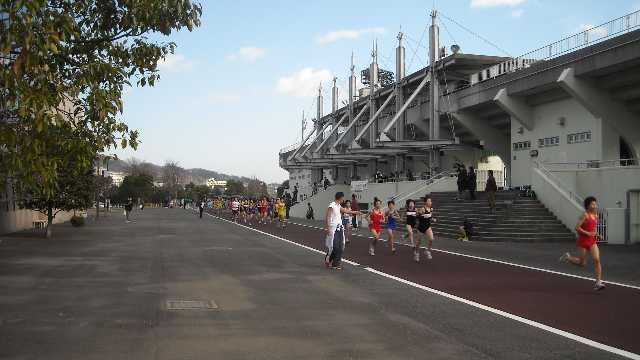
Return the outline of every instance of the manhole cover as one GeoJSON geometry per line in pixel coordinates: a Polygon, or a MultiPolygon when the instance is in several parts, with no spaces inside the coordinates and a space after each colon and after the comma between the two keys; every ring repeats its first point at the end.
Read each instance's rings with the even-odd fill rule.
{"type": "Polygon", "coordinates": [[[166,300],[166,306],[167,310],[213,310],[218,309],[217,304],[212,300],[203,301],[197,300],[166,300]]]}

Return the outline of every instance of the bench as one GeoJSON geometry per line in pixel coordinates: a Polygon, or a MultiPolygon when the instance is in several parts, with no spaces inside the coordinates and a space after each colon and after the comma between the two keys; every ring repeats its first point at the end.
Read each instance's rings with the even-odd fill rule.
{"type": "Polygon", "coordinates": [[[43,229],[45,228],[47,224],[47,220],[37,220],[33,221],[33,227],[36,229],[43,229]]]}

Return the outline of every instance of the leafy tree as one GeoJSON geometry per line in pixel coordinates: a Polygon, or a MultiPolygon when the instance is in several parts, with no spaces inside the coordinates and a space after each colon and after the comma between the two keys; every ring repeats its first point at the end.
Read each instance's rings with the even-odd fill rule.
{"type": "Polygon", "coordinates": [[[245,188],[242,182],[241,182],[237,180],[228,180],[227,183],[226,195],[244,195],[245,193],[245,188]]]}
{"type": "Polygon", "coordinates": [[[119,188],[117,198],[120,204],[125,203],[127,199],[131,198],[135,202],[138,198],[144,201],[149,200],[154,192],[153,179],[150,175],[144,175],[132,176],[125,176],[122,183],[119,188]]]}
{"type": "Polygon", "coordinates": [[[39,211],[47,215],[48,224],[46,233],[47,237],[51,237],[51,226],[57,213],[61,211],[67,211],[90,208],[95,195],[95,191],[97,182],[93,173],[93,163],[82,160],[92,153],[92,144],[85,141],[80,141],[65,143],[66,147],[60,147],[57,139],[74,136],[80,130],[74,128],[67,123],[62,123],[61,125],[49,127],[46,132],[49,136],[45,138],[35,155],[49,156],[61,165],[56,171],[53,188],[46,188],[30,182],[15,182],[16,194],[22,207],[39,211]]]}
{"type": "Polygon", "coordinates": [[[171,194],[163,188],[158,187],[154,187],[153,191],[151,195],[150,201],[155,204],[164,205],[168,204],[171,198],[171,194]]]}
{"type": "Polygon", "coordinates": [[[183,28],[192,29],[200,25],[201,6],[188,0],[84,0],[38,0],[22,1],[0,0],[0,84],[0,142],[3,146],[0,161],[0,181],[10,178],[25,187],[52,198],[59,187],[63,173],[82,173],[83,168],[95,158],[96,154],[117,146],[137,148],[138,133],[130,129],[117,115],[123,111],[122,92],[124,87],[132,84],[153,86],[159,78],[158,62],[175,51],[175,43],[155,41],[151,34],[168,35],[183,28]],[[75,129],[67,134],[72,136],[55,138],[60,148],[75,147],[77,142],[92,144],[93,152],[78,154],[78,161],[70,163],[59,157],[42,150],[49,141],[52,129],[66,122],[75,129]]]}

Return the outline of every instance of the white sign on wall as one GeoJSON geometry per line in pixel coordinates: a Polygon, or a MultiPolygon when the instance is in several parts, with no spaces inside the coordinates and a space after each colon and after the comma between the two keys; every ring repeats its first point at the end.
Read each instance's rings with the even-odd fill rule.
{"type": "Polygon", "coordinates": [[[354,192],[362,192],[367,190],[367,186],[368,182],[366,180],[364,181],[351,181],[351,191],[354,192]]]}

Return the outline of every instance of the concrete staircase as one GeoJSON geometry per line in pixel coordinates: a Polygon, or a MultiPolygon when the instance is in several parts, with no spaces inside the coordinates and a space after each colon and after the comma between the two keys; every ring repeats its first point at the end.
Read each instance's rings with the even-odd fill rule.
{"type": "MultiPolygon", "coordinates": [[[[431,195],[437,221],[433,226],[436,235],[452,238],[457,238],[459,234],[459,227],[467,217],[474,225],[474,231],[476,235],[473,240],[482,241],[503,242],[571,242],[576,240],[574,234],[565,226],[542,204],[538,200],[520,197],[517,192],[504,191],[496,193],[497,208],[494,213],[490,213],[486,195],[484,192],[478,192],[475,200],[456,200],[457,192],[432,192],[431,195]]],[[[401,209],[401,228],[404,229],[404,216],[405,210],[401,209]]],[[[419,207],[423,204],[422,200],[416,200],[416,206],[419,207]]]]}

